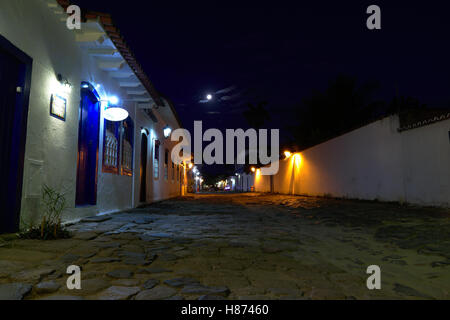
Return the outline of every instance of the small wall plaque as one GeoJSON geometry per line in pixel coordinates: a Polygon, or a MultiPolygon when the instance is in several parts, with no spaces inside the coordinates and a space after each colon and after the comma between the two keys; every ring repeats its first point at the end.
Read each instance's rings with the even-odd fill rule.
{"type": "Polygon", "coordinates": [[[50,111],[50,115],[58,119],[65,121],[66,119],[66,115],[67,99],[55,94],[53,94],[51,98],[50,111]]]}

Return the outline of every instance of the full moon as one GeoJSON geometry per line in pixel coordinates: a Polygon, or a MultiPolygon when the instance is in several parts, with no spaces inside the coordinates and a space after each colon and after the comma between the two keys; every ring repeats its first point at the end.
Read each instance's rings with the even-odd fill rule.
{"type": "Polygon", "coordinates": [[[209,100],[209,101],[213,99],[211,98],[213,98],[211,94],[208,94],[207,96],[207,100],[209,100]]]}

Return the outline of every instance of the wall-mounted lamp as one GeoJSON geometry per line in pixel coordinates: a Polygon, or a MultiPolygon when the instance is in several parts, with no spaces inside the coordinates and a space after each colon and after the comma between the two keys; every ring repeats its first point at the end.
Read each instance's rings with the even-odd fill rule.
{"type": "Polygon", "coordinates": [[[115,122],[119,122],[124,120],[128,118],[129,114],[124,108],[115,106],[111,107],[112,106],[107,106],[104,111],[104,118],[107,120],[115,122]]]}
{"type": "Polygon", "coordinates": [[[108,100],[111,105],[115,105],[114,106],[119,104],[119,98],[116,96],[110,96],[108,100]]]}
{"type": "Polygon", "coordinates": [[[127,110],[123,107],[122,106],[118,106],[119,102],[119,100],[116,96],[112,96],[107,100],[103,100],[105,106],[103,111],[105,119],[110,121],[117,122],[122,121],[128,118],[129,114],[127,110]]]}
{"type": "Polygon", "coordinates": [[[165,138],[169,138],[171,136],[172,130],[170,127],[170,126],[167,125],[163,130],[164,136],[165,138]]]}
{"type": "Polygon", "coordinates": [[[285,151],[284,154],[286,158],[290,158],[292,155],[292,153],[288,151],[285,151]]]}
{"type": "Polygon", "coordinates": [[[252,167],[251,170],[254,174],[256,172],[256,168],[254,167],[252,167]]]}
{"type": "Polygon", "coordinates": [[[64,77],[60,74],[57,74],[57,79],[60,84],[61,88],[61,92],[62,90],[64,93],[68,93],[70,92],[72,88],[72,84],[67,80],[68,79],[64,77]]]}

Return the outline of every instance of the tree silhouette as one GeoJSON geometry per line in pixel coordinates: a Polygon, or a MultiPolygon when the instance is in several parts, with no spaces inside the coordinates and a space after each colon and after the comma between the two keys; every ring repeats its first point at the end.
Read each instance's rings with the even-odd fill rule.
{"type": "Polygon", "coordinates": [[[297,113],[298,125],[291,127],[291,132],[296,144],[301,149],[307,148],[342,134],[372,119],[382,112],[385,107],[384,103],[374,99],[374,95],[380,86],[374,82],[367,82],[359,86],[356,80],[356,78],[344,75],[339,75],[336,79],[331,82],[326,90],[322,92],[318,91],[314,92],[311,96],[304,99],[297,107],[297,113]]]}
{"type": "Polygon", "coordinates": [[[400,97],[396,97],[392,100],[387,109],[387,113],[391,114],[407,112],[413,110],[424,110],[428,107],[426,105],[419,102],[419,100],[412,97],[406,97],[402,96],[400,97]]]}

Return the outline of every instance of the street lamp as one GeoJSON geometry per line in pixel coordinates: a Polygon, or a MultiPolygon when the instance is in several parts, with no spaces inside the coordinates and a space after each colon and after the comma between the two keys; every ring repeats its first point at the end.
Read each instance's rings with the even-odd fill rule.
{"type": "Polygon", "coordinates": [[[167,125],[163,130],[164,136],[165,138],[169,138],[172,132],[172,131],[171,127],[167,125]]]}
{"type": "Polygon", "coordinates": [[[111,105],[117,105],[119,102],[119,100],[117,96],[112,96],[110,97],[109,97],[108,101],[109,101],[111,105]]]}
{"type": "Polygon", "coordinates": [[[121,106],[118,106],[119,102],[119,98],[115,96],[110,96],[112,97],[109,97],[105,104],[104,113],[104,118],[107,120],[115,122],[119,122],[124,120],[128,118],[129,114],[127,110],[121,106]]]}

